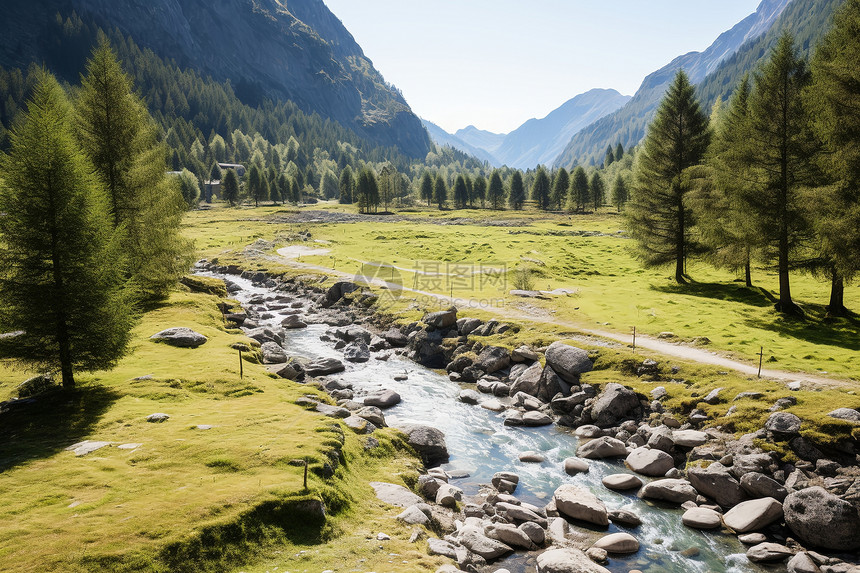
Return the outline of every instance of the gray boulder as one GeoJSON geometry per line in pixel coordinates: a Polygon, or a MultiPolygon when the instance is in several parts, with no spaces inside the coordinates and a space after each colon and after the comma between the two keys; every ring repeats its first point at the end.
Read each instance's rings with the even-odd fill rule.
{"type": "Polygon", "coordinates": [[[839,408],[827,414],[827,416],[842,420],[843,420],[860,424],[860,411],[855,409],[847,408],[839,408]]]}
{"type": "Polygon", "coordinates": [[[456,308],[452,308],[445,311],[440,311],[426,314],[422,319],[422,322],[429,326],[439,329],[448,328],[456,324],[457,318],[457,312],[456,308]]]}
{"type": "Polygon", "coordinates": [[[299,329],[307,327],[307,323],[304,322],[298,314],[292,314],[285,317],[281,322],[281,327],[288,329],[299,329]]]}
{"type": "Polygon", "coordinates": [[[801,426],[801,419],[796,415],[786,412],[779,411],[771,414],[765,425],[765,429],[769,432],[773,433],[776,438],[787,438],[799,434],[801,426]]]}
{"type": "Polygon", "coordinates": [[[365,397],[363,402],[365,406],[371,406],[382,409],[386,409],[394,406],[401,402],[401,396],[396,392],[392,390],[384,390],[375,394],[365,397]]]}
{"type": "Polygon", "coordinates": [[[333,358],[322,358],[313,361],[305,366],[304,369],[306,374],[314,377],[327,375],[344,371],[345,367],[341,361],[333,358]]]}
{"type": "Polygon", "coordinates": [[[359,363],[367,362],[370,357],[370,350],[368,346],[364,341],[356,340],[346,345],[343,350],[345,359],[350,362],[359,363]]]}
{"type": "Polygon", "coordinates": [[[618,474],[611,474],[602,478],[602,484],[609,489],[621,491],[640,488],[643,483],[641,479],[631,474],[622,473],[618,474]]]}
{"type": "Polygon", "coordinates": [[[507,349],[501,347],[489,346],[484,348],[478,356],[475,365],[487,374],[491,374],[507,367],[510,363],[510,355],[507,349]]]}
{"type": "Polygon", "coordinates": [[[793,555],[794,551],[783,545],[775,543],[765,542],[751,547],[747,550],[746,555],[750,561],[758,563],[772,563],[784,561],[793,555]]]}
{"type": "Polygon", "coordinates": [[[621,440],[606,436],[602,436],[580,444],[577,450],[577,456],[588,459],[598,459],[618,457],[623,457],[629,455],[625,445],[621,440]]]}
{"type": "Polygon", "coordinates": [[[660,477],[665,475],[668,471],[674,467],[674,460],[668,453],[659,450],[640,447],[632,451],[625,460],[625,463],[634,471],[643,475],[655,477],[660,477]]]}
{"type": "Polygon", "coordinates": [[[714,500],[722,507],[732,507],[745,500],[747,497],[739,482],[734,478],[727,468],[718,461],[705,468],[693,466],[688,469],[687,476],[691,484],[702,494],[714,500]]]}
{"type": "Polygon", "coordinates": [[[537,397],[540,390],[540,382],[543,369],[539,362],[535,362],[519,375],[512,385],[510,391],[512,396],[519,392],[523,392],[531,396],[537,397]]]}
{"type": "Polygon", "coordinates": [[[159,332],[151,336],[150,339],[156,342],[161,342],[175,347],[184,348],[195,348],[207,342],[207,337],[186,327],[172,327],[159,332]]]}
{"type": "Polygon", "coordinates": [[[788,494],[787,490],[779,482],[760,472],[749,472],[741,476],[740,482],[741,486],[750,496],[755,498],[770,497],[783,501],[788,494]]]}
{"type": "Polygon", "coordinates": [[[386,427],[387,425],[383,413],[378,407],[370,406],[366,406],[355,412],[356,416],[363,418],[378,427],[386,427]]]}
{"type": "Polygon", "coordinates": [[[284,349],[276,343],[272,342],[266,342],[262,344],[261,349],[264,364],[279,364],[287,362],[288,358],[284,349]]]}
{"type": "Polygon", "coordinates": [[[681,479],[660,479],[645,484],[639,491],[638,496],[644,499],[652,499],[665,501],[678,504],[682,504],[688,501],[696,501],[698,494],[691,484],[685,480],[681,479]]]}
{"type": "Polygon", "coordinates": [[[416,424],[407,424],[396,427],[406,435],[408,443],[422,458],[426,466],[430,467],[448,462],[449,456],[443,432],[435,428],[429,426],[416,424]]]}
{"type": "Polygon", "coordinates": [[[396,348],[405,347],[408,343],[408,338],[403,334],[401,330],[393,327],[381,335],[383,339],[389,343],[393,347],[398,347],[396,348]]]}
{"type": "Polygon", "coordinates": [[[698,507],[694,507],[687,510],[682,516],[682,521],[684,525],[696,529],[715,529],[721,527],[721,517],[719,513],[711,509],[698,507]]]}
{"type": "Polygon", "coordinates": [[[487,560],[495,559],[513,551],[510,546],[497,540],[491,539],[485,535],[482,530],[474,526],[466,525],[460,530],[458,538],[461,544],[472,552],[487,560]]]}
{"type": "Polygon", "coordinates": [[[552,549],[544,552],[537,556],[537,573],[609,573],[609,570],[593,562],[583,551],[573,548],[564,548],[560,549],[552,549]]]}
{"type": "Polygon", "coordinates": [[[570,484],[565,484],[556,489],[553,499],[559,512],[570,518],[584,521],[598,525],[605,526],[609,524],[608,513],[604,503],[587,489],[570,484]]]}
{"type": "Polygon", "coordinates": [[[637,539],[628,533],[624,532],[619,532],[604,536],[594,543],[593,547],[605,550],[608,554],[626,554],[638,552],[640,544],[637,539]]]}
{"type": "Polygon", "coordinates": [[[487,537],[501,542],[511,547],[519,548],[527,550],[532,550],[537,548],[535,544],[525,532],[511,524],[494,523],[484,527],[484,532],[487,537]]]}
{"type": "Polygon", "coordinates": [[[724,515],[723,520],[726,525],[737,533],[744,533],[759,530],[783,518],[783,504],[773,498],[761,498],[740,503],[735,506],[724,515]]]}
{"type": "Polygon", "coordinates": [[[418,495],[413,493],[404,486],[382,482],[370,482],[369,484],[374,490],[377,498],[382,501],[391,505],[405,508],[419,504],[424,502],[418,495]]]}
{"type": "Polygon", "coordinates": [[[608,383],[592,407],[591,415],[593,423],[600,427],[607,427],[616,425],[620,421],[629,416],[640,405],[636,394],[632,391],[617,383],[608,383]]]}
{"type": "Polygon", "coordinates": [[[361,288],[358,284],[347,281],[340,281],[333,284],[328,290],[326,294],[326,300],[330,305],[338,301],[345,295],[356,291],[361,288]]]}
{"type": "Polygon", "coordinates": [[[417,505],[413,505],[406,508],[403,512],[396,516],[397,520],[410,525],[419,525],[430,526],[430,520],[425,513],[421,511],[417,505]]]}
{"type": "Polygon", "coordinates": [[[580,375],[587,372],[591,371],[593,367],[593,363],[588,357],[588,352],[582,349],[578,348],[559,342],[554,342],[547,349],[545,354],[547,366],[551,367],[561,378],[570,383],[577,383],[580,375]]]}
{"type": "Polygon", "coordinates": [[[860,551],[860,513],[854,505],[828,492],[820,487],[814,486],[789,494],[785,500],[784,508],[786,524],[802,542],[821,548],[842,551],[860,551]]]}

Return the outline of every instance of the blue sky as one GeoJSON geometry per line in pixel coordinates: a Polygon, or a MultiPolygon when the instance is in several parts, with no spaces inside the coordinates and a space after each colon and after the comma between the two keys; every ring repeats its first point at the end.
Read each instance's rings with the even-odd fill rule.
{"type": "Polygon", "coordinates": [[[333,13],[338,16],[387,80],[401,89],[414,112],[451,132],[471,124],[494,132],[508,132],[532,117],[542,117],[574,96],[595,87],[612,88],[632,96],[645,76],[685,52],[704,50],[717,36],[754,11],[760,0],[531,0],[527,1],[503,0],[324,0],[333,13]]]}

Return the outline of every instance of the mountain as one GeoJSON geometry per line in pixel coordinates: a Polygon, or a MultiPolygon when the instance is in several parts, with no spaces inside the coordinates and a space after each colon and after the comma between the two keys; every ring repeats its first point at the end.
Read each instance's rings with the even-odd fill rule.
{"type": "Polygon", "coordinates": [[[505,137],[501,145],[493,153],[502,164],[521,169],[530,169],[542,164],[551,164],[563,150],[572,137],[582,129],[602,117],[617,110],[629,102],[632,96],[625,96],[612,89],[593,89],[571,99],[542,119],[531,119],[505,137]]]}
{"type": "Polygon", "coordinates": [[[454,135],[461,140],[472,146],[486,150],[489,154],[494,154],[504,140],[506,134],[498,134],[484,130],[481,130],[472,125],[470,125],[465,128],[458,130],[454,135]]]}
{"type": "MultiPolygon", "coordinates": [[[[161,57],[220,81],[229,80],[242,101],[251,106],[259,105],[267,98],[293,101],[304,111],[332,119],[378,145],[395,146],[408,155],[421,158],[429,151],[430,141],[426,131],[397,89],[386,83],[349,32],[321,0],[117,0],[10,0],[4,3],[4,16],[0,21],[0,65],[25,68],[30,62],[57,62],[57,68],[77,54],[57,53],[52,25],[58,13],[65,17],[73,11],[84,21],[108,30],[115,29],[161,57]]],[[[75,69],[69,69],[67,80],[76,81],[75,69]]],[[[89,46],[82,46],[83,56],[89,51],[89,46]]]]}
{"type": "MultiPolygon", "coordinates": [[[[763,0],[755,12],[721,35],[704,52],[691,52],[676,58],[670,63],[646,77],[632,99],[624,107],[584,128],[572,138],[554,163],[560,166],[571,167],[577,163],[600,162],[607,146],[621,143],[628,149],[638,143],[644,136],[646,128],[677,70],[684,69],[693,83],[698,83],[717,70],[722,63],[737,53],[739,49],[769,31],[792,0],[763,0]]],[[[794,0],[795,4],[806,0],[794,0]]]]}
{"type": "Polygon", "coordinates": [[[427,130],[432,140],[437,144],[441,146],[449,146],[471,155],[482,161],[488,162],[495,167],[501,166],[496,159],[487,151],[469,144],[458,137],[449,133],[439,126],[427,120],[422,119],[423,124],[427,130]]]}

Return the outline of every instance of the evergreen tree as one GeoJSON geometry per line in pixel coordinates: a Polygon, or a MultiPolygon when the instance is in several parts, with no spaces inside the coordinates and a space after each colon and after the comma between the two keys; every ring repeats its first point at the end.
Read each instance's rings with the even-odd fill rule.
{"type": "Polygon", "coordinates": [[[401,179],[400,174],[397,170],[391,163],[388,163],[382,168],[379,179],[379,187],[380,199],[384,209],[387,213],[390,204],[399,196],[400,192],[401,179]]]}
{"type": "Polygon", "coordinates": [[[368,167],[364,167],[360,172],[356,182],[355,196],[359,209],[359,213],[368,213],[373,209],[375,210],[378,206],[380,196],[376,174],[368,167]]]}
{"type": "Polygon", "coordinates": [[[481,208],[485,207],[486,196],[487,192],[487,181],[483,175],[478,175],[474,177],[472,184],[472,197],[480,202],[481,208]]]}
{"type": "Polygon", "coordinates": [[[568,211],[582,211],[589,201],[589,182],[586,172],[582,166],[577,166],[573,172],[570,188],[570,193],[568,207],[568,211]]]}
{"type": "Polygon", "coordinates": [[[500,174],[498,170],[494,170],[491,175],[488,191],[488,196],[492,209],[497,210],[501,208],[504,203],[505,197],[505,192],[503,182],[500,174]]]}
{"type": "Polygon", "coordinates": [[[339,190],[339,184],[337,179],[330,169],[326,169],[321,180],[320,191],[321,196],[328,200],[337,197],[339,190]]]}
{"type": "Polygon", "coordinates": [[[810,224],[804,198],[804,188],[819,181],[815,166],[816,143],[811,133],[809,115],[802,99],[802,92],[809,82],[810,76],[804,61],[798,57],[791,35],[787,33],[780,38],[769,59],[755,77],[754,88],[750,96],[748,128],[744,132],[744,146],[742,150],[751,180],[742,188],[742,198],[756,234],[763,240],[766,260],[777,261],[780,294],[777,309],[785,313],[793,313],[798,310],[792,299],[790,289],[790,270],[797,261],[793,260],[809,240],[810,224]]]}
{"type": "Polygon", "coordinates": [[[430,206],[433,199],[434,185],[433,179],[429,172],[425,171],[422,176],[420,184],[420,199],[427,202],[428,207],[430,206]]]}
{"type": "Polygon", "coordinates": [[[514,210],[522,210],[525,202],[525,190],[521,172],[517,170],[513,174],[510,179],[509,200],[509,204],[514,210]]]}
{"type": "Polygon", "coordinates": [[[183,169],[178,178],[180,191],[185,202],[189,208],[193,208],[197,206],[200,198],[200,189],[197,177],[187,169],[183,169]]]}
{"type": "Polygon", "coordinates": [[[860,17],[860,0],[846,0],[835,17],[833,26],[816,50],[811,66],[813,81],[805,96],[815,116],[815,130],[824,144],[825,152],[820,155],[823,168],[834,180],[832,184],[815,191],[811,209],[815,216],[816,228],[831,277],[831,294],[828,310],[831,315],[841,315],[846,313],[844,302],[844,282],[853,279],[860,270],[860,160],[860,97],[860,17]]]}
{"type": "Polygon", "coordinates": [[[189,268],[191,261],[191,243],[180,236],[181,217],[186,207],[176,182],[167,178],[167,148],[158,139],[158,129],[133,91],[130,79],[122,70],[107,40],[103,36],[88,63],[76,104],[77,133],[83,149],[93,163],[108,194],[114,228],[126,228],[124,247],[129,256],[129,269],[138,301],[150,301],[166,298],[169,289],[189,268]]]}
{"type": "Polygon", "coordinates": [[[551,198],[550,194],[551,188],[551,182],[543,166],[539,166],[532,185],[532,199],[536,202],[539,209],[548,210],[550,206],[550,202],[551,198]]]}
{"type": "Polygon", "coordinates": [[[570,185],[570,179],[569,174],[566,169],[562,167],[556,173],[553,181],[551,198],[550,202],[553,209],[558,210],[562,209],[567,197],[570,185]]]}
{"type": "Polygon", "coordinates": [[[605,202],[605,186],[602,177],[599,172],[595,171],[592,176],[589,187],[590,187],[590,193],[595,213],[596,213],[605,202]]]}
{"type": "Polygon", "coordinates": [[[446,182],[441,174],[436,177],[434,184],[433,196],[434,202],[435,202],[440,210],[444,208],[447,202],[447,198],[448,192],[446,182]]]}
{"type": "Polygon", "coordinates": [[[615,161],[619,161],[623,158],[625,151],[623,145],[619,142],[616,147],[615,149],[614,156],[615,161]]]}
{"type": "Polygon", "coordinates": [[[11,132],[10,154],[0,156],[0,256],[0,329],[23,331],[0,348],[2,355],[42,367],[60,370],[64,387],[74,387],[74,370],[91,371],[111,367],[126,352],[131,325],[131,312],[124,276],[123,228],[113,228],[108,199],[89,162],[74,139],[70,122],[72,110],[62,90],[53,77],[42,71],[27,110],[11,132]]]}
{"type": "Polygon", "coordinates": [[[223,199],[229,203],[231,207],[235,206],[239,197],[239,181],[234,169],[227,169],[222,182],[222,187],[223,199]]]}
{"type": "Polygon", "coordinates": [[[302,198],[302,194],[301,189],[296,178],[290,178],[290,199],[292,203],[297,205],[301,203],[302,198]]]}
{"type": "Polygon", "coordinates": [[[277,180],[277,184],[278,194],[281,200],[282,204],[284,204],[292,199],[292,192],[289,178],[287,177],[285,173],[281,172],[277,180]]]}
{"type": "Polygon", "coordinates": [[[259,201],[265,201],[268,197],[267,189],[265,185],[265,179],[260,169],[256,163],[252,163],[247,173],[247,189],[249,196],[255,201],[255,207],[259,206],[259,201]]]}
{"type": "Polygon", "coordinates": [[[222,178],[222,172],[217,162],[213,162],[209,172],[209,181],[220,181],[222,178]]]}
{"type": "Polygon", "coordinates": [[[610,166],[616,159],[613,150],[611,146],[608,146],[605,154],[603,167],[605,168],[610,166]]]}
{"type": "Polygon", "coordinates": [[[354,184],[352,170],[348,164],[342,170],[339,183],[339,202],[343,204],[349,204],[353,202],[353,190],[354,184]]]}
{"type": "Polygon", "coordinates": [[[468,205],[468,188],[464,176],[461,174],[456,177],[454,188],[454,200],[455,208],[465,209],[468,205]]]}
{"type": "Polygon", "coordinates": [[[225,162],[227,154],[226,143],[224,139],[221,135],[215,134],[211,140],[209,145],[210,153],[216,162],[225,162]]]}
{"type": "Polygon", "coordinates": [[[620,174],[618,174],[613,184],[611,200],[613,205],[618,209],[618,212],[620,212],[629,199],[629,192],[624,177],[620,174]]]}
{"type": "Polygon", "coordinates": [[[695,95],[695,90],[683,70],[679,70],[658,109],[643,143],[635,173],[637,185],[635,194],[626,211],[629,221],[631,234],[638,244],[640,257],[648,267],[675,263],[675,281],[685,283],[685,267],[689,249],[689,237],[693,222],[687,193],[691,189],[689,170],[701,163],[710,141],[708,118],[701,110],[695,95]]]}

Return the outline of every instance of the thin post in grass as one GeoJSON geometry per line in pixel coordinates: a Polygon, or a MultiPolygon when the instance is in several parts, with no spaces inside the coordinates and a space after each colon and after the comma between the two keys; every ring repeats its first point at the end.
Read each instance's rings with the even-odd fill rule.
{"type": "Polygon", "coordinates": [[[307,490],[308,470],[308,461],[304,459],[304,467],[303,486],[304,490],[307,490]]]}
{"type": "Polygon", "coordinates": [[[763,347],[764,346],[760,347],[760,353],[758,353],[758,354],[760,358],[757,377],[760,379],[761,378],[761,374],[763,358],[763,347]]]}
{"type": "Polygon", "coordinates": [[[634,326],[633,329],[633,353],[635,353],[636,345],[636,326],[634,326]]]}
{"type": "Polygon", "coordinates": [[[239,359],[240,379],[243,379],[243,365],[242,350],[240,349],[239,348],[238,353],[239,359]]]}

